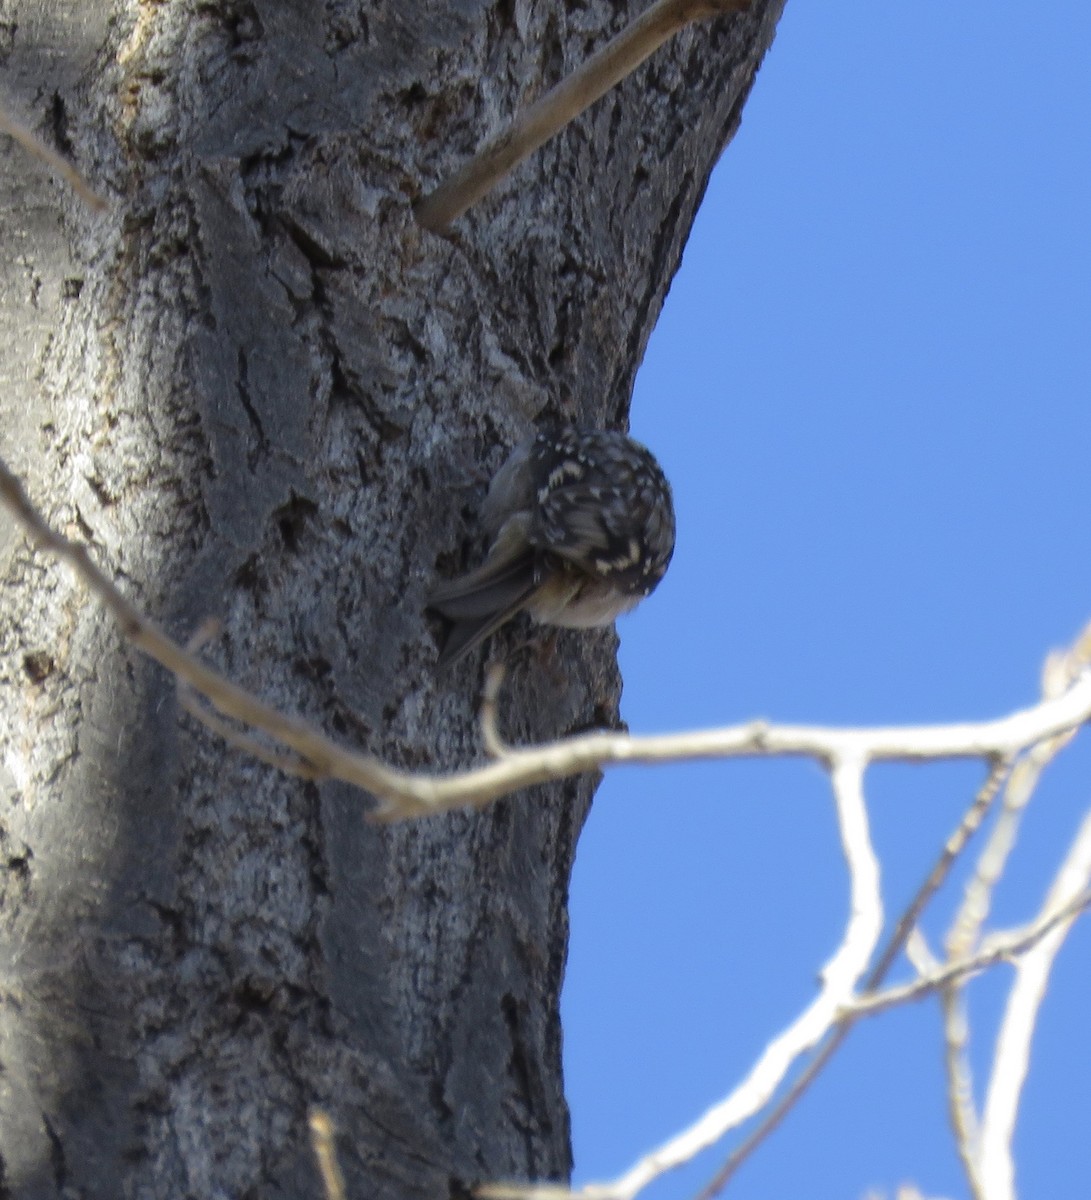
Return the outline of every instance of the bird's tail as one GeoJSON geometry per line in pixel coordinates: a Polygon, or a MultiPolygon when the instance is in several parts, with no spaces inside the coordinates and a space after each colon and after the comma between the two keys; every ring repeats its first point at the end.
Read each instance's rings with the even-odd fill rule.
{"type": "Polygon", "coordinates": [[[478,569],[439,587],[430,595],[426,607],[447,620],[448,628],[438,659],[439,668],[450,666],[472,650],[516,613],[534,592],[539,582],[533,553],[528,551],[502,563],[486,563],[478,569]]]}

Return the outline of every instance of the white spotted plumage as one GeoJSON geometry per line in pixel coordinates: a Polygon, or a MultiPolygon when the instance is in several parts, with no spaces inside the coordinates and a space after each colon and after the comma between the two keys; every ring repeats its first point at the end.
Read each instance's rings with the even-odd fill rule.
{"type": "Polygon", "coordinates": [[[440,656],[441,666],[456,661],[522,609],[542,623],[578,628],[607,625],[651,592],[665,573],[674,549],[675,523],[671,489],[658,463],[644,446],[618,431],[567,428],[542,432],[518,445],[495,476],[481,510],[481,525],[491,544],[484,564],[467,574],[435,588],[427,607],[448,620],[447,636],[440,656]]]}

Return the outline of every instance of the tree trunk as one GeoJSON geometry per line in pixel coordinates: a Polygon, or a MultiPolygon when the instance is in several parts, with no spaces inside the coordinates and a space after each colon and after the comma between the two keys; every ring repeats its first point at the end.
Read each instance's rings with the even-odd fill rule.
{"type": "MultiPolygon", "coordinates": [[[[436,632],[421,610],[430,584],[473,558],[473,518],[490,470],[543,414],[595,424],[623,423],[635,372],[712,165],[733,129],[784,0],[690,29],[536,155],[442,238],[417,226],[411,203],[643,6],[527,0],[311,0],[4,0],[0,13],[7,109],[72,158],[111,204],[95,215],[18,148],[3,145],[0,307],[4,338],[0,449],[53,523],[81,540],[134,600],[183,641],[209,616],[223,623],[204,653],[240,683],[343,740],[404,765],[440,769],[480,760],[475,711],[482,656],[437,677],[436,632]]],[[[489,1177],[565,1178],[571,1165],[556,1004],[566,955],[566,881],[594,780],[544,787],[477,812],[384,829],[365,823],[366,796],[285,776],[224,743],[180,710],[171,679],[133,649],[69,573],[35,554],[5,516],[0,531],[0,685],[3,990],[0,1011],[0,1196],[299,1197],[321,1194],[306,1135],[309,1105],[331,1112],[351,1197],[444,1197],[489,1177]]],[[[510,738],[543,739],[618,720],[613,634],[564,632],[550,653],[513,652],[502,723],[510,738]]],[[[529,631],[516,627],[499,644],[513,650],[529,631]]]]}

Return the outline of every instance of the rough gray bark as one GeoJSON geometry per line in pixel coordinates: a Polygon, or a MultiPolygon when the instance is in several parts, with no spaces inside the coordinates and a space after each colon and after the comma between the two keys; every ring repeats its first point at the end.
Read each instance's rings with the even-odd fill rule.
{"type": "MultiPolygon", "coordinates": [[[[240,682],[349,742],[406,764],[447,768],[479,757],[474,713],[480,658],[445,679],[434,676],[435,636],[420,610],[430,582],[472,555],[472,519],[487,474],[536,417],[550,412],[598,424],[623,420],[634,375],[712,165],[734,126],[784,0],[757,0],[753,12],[686,32],[529,162],[443,239],[417,228],[410,204],[489,133],[623,23],[640,5],[502,0],[312,0],[3,0],[0,19],[6,105],[73,158],[112,202],[107,216],[91,215],[16,147],[0,146],[2,379],[0,449],[54,523],[91,541],[98,560],[156,618],[184,638],[210,615],[224,624],[207,653],[240,682]]],[[[363,823],[365,797],[284,777],[225,746],[178,710],[169,678],[134,652],[65,572],[33,556],[5,516],[0,527],[0,889],[3,977],[0,1011],[0,1194],[15,1196],[265,1197],[319,1194],[304,1123],[309,1104],[332,1112],[351,1196],[442,1197],[486,1177],[565,1177],[570,1158],[556,1005],[566,950],[567,875],[594,781],[547,787],[484,811],[384,830],[363,823]]],[[[516,654],[503,719],[510,737],[541,739],[616,720],[619,689],[612,634],[566,633],[550,655],[516,654]]]]}

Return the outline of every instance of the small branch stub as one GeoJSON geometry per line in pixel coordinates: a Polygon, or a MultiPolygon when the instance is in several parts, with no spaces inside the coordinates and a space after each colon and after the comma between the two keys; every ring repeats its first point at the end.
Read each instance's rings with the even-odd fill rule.
{"type": "Polygon", "coordinates": [[[452,176],[417,203],[415,211],[419,224],[433,233],[441,233],[527,157],[633,71],[672,36],[695,21],[748,9],[751,0],[659,0],[590,58],[584,64],[523,113],[452,176]]]}

